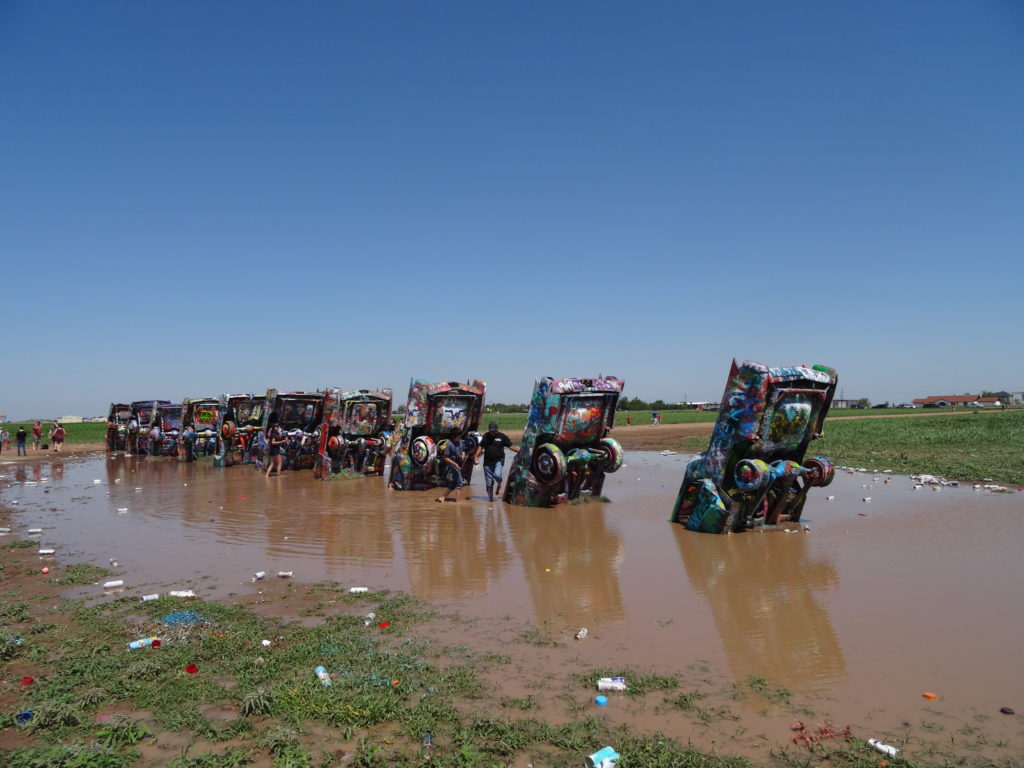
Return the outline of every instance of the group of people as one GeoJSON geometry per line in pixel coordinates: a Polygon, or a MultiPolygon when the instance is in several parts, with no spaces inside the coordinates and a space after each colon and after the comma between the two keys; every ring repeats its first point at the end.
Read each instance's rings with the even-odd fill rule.
{"type": "MultiPolygon", "coordinates": [[[[53,422],[49,431],[49,439],[53,442],[55,452],[61,452],[65,437],[65,431],[62,425],[57,421],[53,422]]],[[[28,432],[24,425],[20,425],[15,434],[16,447],[18,456],[28,456],[27,445],[28,432]]],[[[38,419],[32,427],[32,448],[40,451],[43,429],[41,423],[38,419]]],[[[0,428],[0,451],[9,449],[10,434],[6,428],[0,428]]]]}
{"type": "MultiPolygon", "coordinates": [[[[482,437],[473,454],[474,465],[479,465],[483,453],[485,485],[489,501],[493,502],[495,493],[500,494],[503,477],[503,470],[506,447],[516,453],[520,450],[507,435],[499,431],[498,424],[492,421],[488,426],[488,430],[482,437]]],[[[465,484],[462,468],[466,460],[460,430],[455,428],[451,433],[442,457],[445,466],[446,492],[435,501],[444,503],[454,491],[456,503],[460,500],[461,489],[465,484]]]]}

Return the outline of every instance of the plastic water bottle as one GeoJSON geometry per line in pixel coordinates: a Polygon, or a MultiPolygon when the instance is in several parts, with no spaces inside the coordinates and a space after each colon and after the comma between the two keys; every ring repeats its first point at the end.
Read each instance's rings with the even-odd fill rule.
{"type": "Polygon", "coordinates": [[[278,571],[277,575],[281,578],[289,578],[293,577],[293,571],[278,571]]]}
{"type": "Polygon", "coordinates": [[[868,739],[866,742],[878,751],[891,757],[896,756],[900,751],[899,749],[893,746],[885,744],[876,739],[868,739]]]}
{"type": "Polygon", "coordinates": [[[627,691],[627,685],[623,677],[612,677],[610,678],[600,678],[597,682],[597,688],[601,691],[627,691]]]}
{"type": "Polygon", "coordinates": [[[106,589],[110,589],[123,587],[125,581],[121,580],[113,580],[104,583],[103,587],[106,589]]]}
{"type": "Polygon", "coordinates": [[[330,675],[323,666],[317,666],[315,669],[315,674],[323,686],[331,686],[333,682],[330,675]]]}
{"type": "Polygon", "coordinates": [[[370,592],[368,587],[352,587],[347,590],[351,594],[361,594],[370,592]]]}
{"type": "Polygon", "coordinates": [[[192,590],[173,590],[169,592],[169,596],[182,598],[195,597],[195,592],[192,590]]]}
{"type": "Polygon", "coordinates": [[[155,593],[153,594],[145,595],[141,598],[143,602],[156,600],[160,598],[160,593],[155,593]]]}
{"type": "Polygon", "coordinates": [[[370,611],[365,617],[363,622],[365,627],[371,625],[376,618],[376,613],[370,611]]]}
{"type": "Polygon", "coordinates": [[[586,768],[612,768],[620,756],[612,747],[607,746],[588,756],[585,760],[585,764],[586,768]]]}
{"type": "Polygon", "coordinates": [[[152,646],[153,642],[159,639],[156,637],[148,637],[129,642],[127,645],[130,650],[136,650],[152,646]]]}

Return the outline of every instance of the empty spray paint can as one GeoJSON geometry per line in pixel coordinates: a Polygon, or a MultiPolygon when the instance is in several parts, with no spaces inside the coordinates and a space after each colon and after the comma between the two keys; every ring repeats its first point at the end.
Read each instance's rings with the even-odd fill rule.
{"type": "Polygon", "coordinates": [[[365,616],[364,621],[364,626],[368,626],[373,623],[376,618],[376,613],[370,612],[365,616]]]}
{"type": "Polygon", "coordinates": [[[597,689],[601,691],[627,691],[627,686],[623,677],[612,677],[610,678],[600,678],[597,682],[597,689]]]}
{"type": "Polygon", "coordinates": [[[315,674],[323,686],[331,686],[333,682],[330,675],[322,665],[315,668],[315,674]]]}
{"type": "Polygon", "coordinates": [[[588,756],[585,760],[585,768],[612,768],[620,756],[612,747],[607,746],[588,756]]]}
{"type": "Polygon", "coordinates": [[[261,581],[265,578],[266,574],[263,570],[255,573],[252,577],[251,581],[254,582],[261,581]]]}
{"type": "Polygon", "coordinates": [[[127,645],[130,650],[136,650],[152,646],[153,642],[159,639],[156,637],[148,637],[129,642],[127,645]]]}

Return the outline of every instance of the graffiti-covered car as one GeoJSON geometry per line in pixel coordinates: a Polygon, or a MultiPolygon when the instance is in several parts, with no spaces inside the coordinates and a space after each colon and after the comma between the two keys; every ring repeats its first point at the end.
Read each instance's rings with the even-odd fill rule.
{"type": "Polygon", "coordinates": [[[503,494],[503,502],[527,506],[546,507],[584,497],[600,497],[606,473],[614,472],[622,466],[623,454],[621,446],[609,433],[613,426],[617,402],[626,382],[612,377],[585,379],[555,379],[546,377],[536,380],[520,451],[515,456],[503,494]]]}
{"type": "Polygon", "coordinates": [[[129,417],[127,431],[126,451],[130,454],[149,454],[149,447],[150,431],[155,423],[156,407],[163,405],[171,405],[169,400],[146,400],[142,401],[133,401],[129,407],[129,417]]]}
{"type": "Polygon", "coordinates": [[[107,428],[105,435],[106,449],[110,451],[125,450],[128,444],[128,428],[131,417],[131,404],[111,403],[108,413],[107,428]]]}
{"type": "Polygon", "coordinates": [[[804,460],[809,443],[822,435],[822,427],[834,395],[838,379],[835,369],[820,365],[771,368],[749,360],[738,366],[734,359],[708,449],[690,460],[670,519],[694,531],[712,533],[737,532],[756,525],[774,525],[783,520],[799,521],[810,487],[826,487],[833,479],[835,469],[829,460],[820,456],[804,460]]]}
{"type": "Polygon", "coordinates": [[[325,394],[321,392],[281,392],[272,389],[267,391],[263,428],[259,441],[259,465],[265,466],[267,457],[265,434],[268,427],[277,425],[284,433],[286,438],[281,468],[296,470],[313,468],[319,444],[324,410],[325,394]]]}
{"type": "Polygon", "coordinates": [[[266,395],[242,394],[224,394],[219,399],[219,408],[222,415],[219,430],[220,438],[214,462],[214,466],[230,466],[246,463],[252,463],[257,460],[256,449],[263,428],[266,403],[266,395]]]}
{"type": "Polygon", "coordinates": [[[220,398],[187,398],[183,402],[182,428],[179,446],[179,457],[184,461],[193,461],[198,458],[215,456],[218,448],[222,414],[220,398]]]}
{"type": "Polygon", "coordinates": [[[411,383],[399,442],[392,459],[391,472],[388,480],[390,487],[401,490],[422,490],[444,484],[444,469],[440,460],[453,430],[459,430],[463,451],[463,477],[466,483],[470,483],[473,467],[472,455],[479,442],[479,423],[483,410],[486,385],[482,380],[473,380],[463,384],[456,382],[441,382],[431,383],[423,379],[414,379],[411,383]]]}
{"type": "Polygon", "coordinates": [[[383,475],[385,459],[391,447],[395,427],[391,417],[392,405],[392,390],[342,390],[334,388],[325,393],[324,414],[314,474],[321,479],[346,471],[368,475],[383,475]]]}
{"type": "Polygon", "coordinates": [[[156,407],[148,435],[147,453],[151,456],[172,457],[178,457],[182,424],[183,404],[161,404],[156,407]]]}

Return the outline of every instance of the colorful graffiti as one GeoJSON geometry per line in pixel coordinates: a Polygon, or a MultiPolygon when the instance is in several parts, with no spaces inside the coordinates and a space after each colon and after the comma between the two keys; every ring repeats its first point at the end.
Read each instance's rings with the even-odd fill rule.
{"type": "Polygon", "coordinates": [[[616,406],[625,382],[613,377],[589,379],[554,379],[547,377],[536,380],[521,447],[512,464],[503,495],[504,502],[528,506],[547,507],[585,497],[600,496],[606,473],[616,471],[622,464],[623,452],[621,446],[608,434],[614,425],[616,406]]]}
{"type": "Polygon", "coordinates": [[[261,430],[251,442],[250,453],[257,468],[262,469],[266,467],[268,452],[266,433],[269,427],[277,425],[284,433],[286,438],[282,467],[286,470],[313,469],[321,436],[325,398],[325,392],[282,392],[272,389],[267,392],[261,430]]]}
{"type": "Polygon", "coordinates": [[[111,403],[108,413],[107,429],[105,435],[106,447],[108,451],[126,450],[128,443],[128,427],[131,417],[131,404],[111,403]]]}
{"type": "Polygon", "coordinates": [[[342,390],[335,388],[326,390],[321,430],[313,474],[318,478],[325,479],[346,472],[368,475],[383,474],[385,461],[393,446],[393,439],[396,431],[392,416],[392,390],[342,390]]]}
{"type": "Polygon", "coordinates": [[[179,459],[183,461],[193,461],[199,458],[216,456],[219,452],[220,430],[223,418],[223,409],[219,398],[188,398],[183,401],[183,409],[181,435],[179,445],[179,459]]]}
{"type": "Polygon", "coordinates": [[[126,452],[135,455],[145,455],[150,453],[150,438],[153,427],[160,424],[156,421],[156,410],[158,406],[171,405],[170,401],[164,400],[145,400],[132,402],[129,407],[129,417],[127,425],[126,452]]]}
{"type": "Polygon", "coordinates": [[[215,466],[228,466],[255,463],[258,459],[267,399],[266,395],[242,394],[223,394],[219,399],[219,408],[222,414],[219,432],[219,441],[214,460],[215,466]]]}
{"type": "Polygon", "coordinates": [[[462,472],[466,483],[470,482],[473,470],[472,455],[480,439],[478,429],[483,410],[486,385],[480,380],[470,381],[463,385],[456,382],[429,382],[424,379],[412,379],[410,386],[405,415],[392,461],[388,482],[391,487],[400,490],[423,490],[443,484],[443,471],[437,456],[442,455],[452,430],[459,429],[465,459],[462,472]]]}
{"type": "Polygon", "coordinates": [[[696,531],[714,533],[737,532],[753,526],[799,520],[810,488],[828,486],[835,474],[830,460],[820,457],[803,460],[810,441],[821,436],[822,427],[836,389],[839,376],[827,366],[770,368],[750,360],[740,365],[733,361],[718,416],[708,449],[690,460],[670,519],[696,531]]]}

